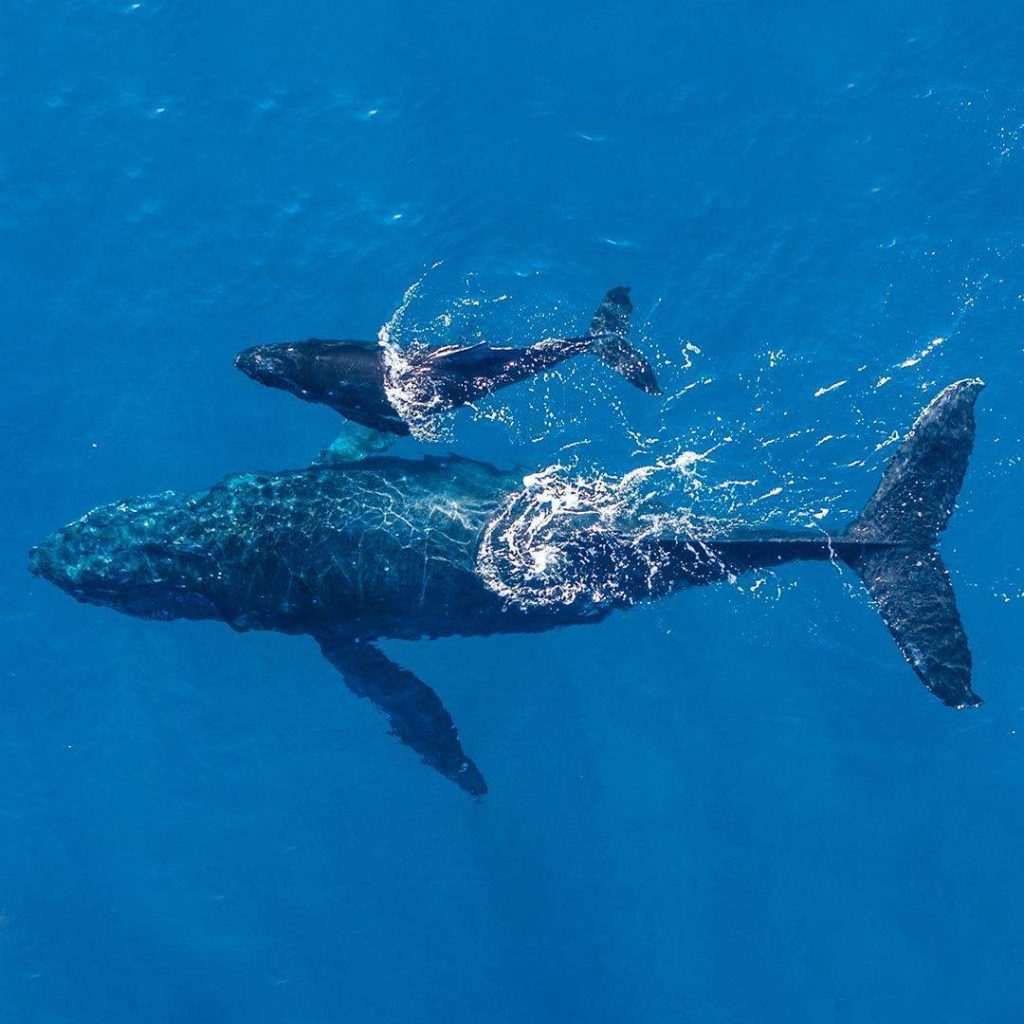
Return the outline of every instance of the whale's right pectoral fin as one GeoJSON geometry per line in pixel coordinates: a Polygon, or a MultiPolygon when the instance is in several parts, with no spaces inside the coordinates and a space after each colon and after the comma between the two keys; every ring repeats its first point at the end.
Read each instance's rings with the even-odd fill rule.
{"type": "Polygon", "coordinates": [[[483,796],[487,790],[486,782],[476,766],[463,750],[453,720],[434,691],[410,672],[392,662],[372,644],[343,637],[321,636],[317,638],[324,656],[341,672],[349,689],[358,696],[369,699],[385,714],[395,736],[403,743],[409,746],[429,765],[473,796],[483,796]]]}
{"type": "Polygon", "coordinates": [[[387,433],[347,420],[338,436],[326,449],[322,450],[316,460],[317,464],[324,465],[343,464],[357,461],[385,451],[391,446],[395,439],[395,435],[387,433]]]}

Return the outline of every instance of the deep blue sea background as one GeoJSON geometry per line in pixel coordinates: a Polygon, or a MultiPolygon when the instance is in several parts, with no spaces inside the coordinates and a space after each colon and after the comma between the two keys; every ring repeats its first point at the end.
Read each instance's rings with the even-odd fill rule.
{"type": "Polygon", "coordinates": [[[1024,24],[1015,5],[888,1],[854,5],[685,3],[163,3],[12,1],[0,40],[0,298],[4,495],[0,510],[0,1020],[14,1024],[433,1022],[1011,1022],[1024,1015],[1024,679],[1021,674],[1024,327],[1024,24]],[[404,341],[523,340],[582,328],[606,287],[632,284],[638,341],[655,356],[669,398],[653,402],[589,359],[456,417],[437,446],[530,471],[559,461],[615,473],[719,446],[697,466],[697,503],[710,512],[732,502],[774,524],[842,523],[867,499],[899,433],[942,384],[981,374],[977,450],[944,546],[973,650],[981,710],[951,712],[921,688],[853,578],[821,563],[787,566],[765,582],[692,591],[589,627],[518,637],[384,644],[385,651],[438,689],[492,790],[480,805],[417,762],[303,638],[232,632],[221,624],[150,623],[79,605],[24,570],[28,547],[95,504],[134,494],[205,487],[229,471],[302,466],[337,430],[335,414],[260,388],[232,368],[233,353],[256,342],[320,336],[373,337],[419,280],[401,328],[404,341]]]}

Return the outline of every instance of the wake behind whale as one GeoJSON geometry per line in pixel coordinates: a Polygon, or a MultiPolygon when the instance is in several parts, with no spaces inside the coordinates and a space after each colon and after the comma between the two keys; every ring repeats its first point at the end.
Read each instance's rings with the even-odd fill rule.
{"type": "Polygon", "coordinates": [[[521,479],[493,467],[457,457],[410,460],[380,457],[283,473],[234,475],[195,495],[164,494],[102,506],[51,535],[30,554],[30,568],[80,600],[146,618],[218,619],[239,630],[266,629],[313,636],[353,692],[372,701],[386,714],[393,732],[433,767],[474,796],[487,791],[483,776],[463,749],[454,724],[434,690],[379,652],[377,639],[538,631],[599,621],[614,610],[794,560],[841,561],[858,574],[910,665],[928,689],[951,707],[979,705],[971,686],[971,658],[948,575],[936,546],[960,491],[974,439],[974,406],[982,381],[964,380],[945,388],[920,414],[858,518],[834,534],[750,530],[670,509],[642,509],[635,499],[643,475],[581,489],[553,486],[550,478],[521,479]]]}

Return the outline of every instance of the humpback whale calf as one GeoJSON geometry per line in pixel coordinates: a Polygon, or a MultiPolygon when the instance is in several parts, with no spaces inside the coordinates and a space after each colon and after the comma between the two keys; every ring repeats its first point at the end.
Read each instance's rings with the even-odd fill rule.
{"type": "Polygon", "coordinates": [[[497,347],[484,342],[467,346],[452,345],[432,348],[418,344],[404,349],[374,342],[312,339],[303,342],[259,345],[237,354],[234,364],[257,382],[289,392],[306,401],[330,406],[347,418],[375,430],[400,435],[410,434],[410,422],[447,412],[540,373],[583,353],[593,354],[639,389],[652,394],[661,394],[653,369],[643,354],[627,341],[631,304],[628,287],[610,289],[595,314],[587,333],[583,337],[545,339],[527,347],[497,347]]]}
{"type": "Polygon", "coordinates": [[[974,438],[974,404],[983,382],[965,379],[942,390],[920,414],[858,518],[834,534],[745,530],[671,513],[637,514],[550,500],[534,481],[458,456],[409,460],[384,456],[287,472],[233,474],[204,492],[181,496],[171,492],[104,505],[52,534],[30,553],[30,569],[82,601],[150,619],[217,619],[238,630],[259,629],[311,635],[354,693],[373,702],[388,718],[392,732],[431,766],[474,796],[487,791],[482,773],[464,751],[456,729],[435,691],[380,652],[377,640],[540,631],[564,625],[598,622],[615,609],[795,560],[841,561],[860,577],[905,657],[927,688],[949,706],[964,707],[981,703],[971,688],[971,654],[937,543],[961,488],[974,438]]]}

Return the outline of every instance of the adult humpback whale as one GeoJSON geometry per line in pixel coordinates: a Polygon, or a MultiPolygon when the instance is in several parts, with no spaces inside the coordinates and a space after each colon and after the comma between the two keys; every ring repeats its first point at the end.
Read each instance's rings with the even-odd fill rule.
{"type": "Polygon", "coordinates": [[[30,553],[30,568],[80,600],[146,618],[222,619],[237,630],[264,629],[312,635],[355,693],[372,701],[387,715],[393,732],[439,772],[475,796],[487,791],[483,776],[463,750],[452,720],[431,688],[386,658],[374,644],[378,639],[541,631],[566,624],[595,622],[615,610],[683,588],[730,579],[743,572],[801,559],[842,561],[859,575],[906,658],[925,685],[949,706],[964,707],[981,703],[971,688],[971,658],[947,573],[936,546],[960,490],[974,438],[974,404],[983,382],[965,379],[944,389],[920,414],[860,515],[836,535],[743,531],[677,515],[616,513],[608,507],[567,507],[506,472],[458,457],[410,460],[382,457],[281,473],[234,475],[196,495],[163,494],[102,506],[53,534],[30,553]]]}
{"type": "Polygon", "coordinates": [[[329,406],[347,418],[375,430],[402,435],[410,434],[410,422],[447,412],[540,373],[580,354],[592,353],[642,391],[660,395],[660,388],[648,360],[626,340],[632,305],[626,286],[609,290],[584,337],[545,339],[527,347],[497,347],[484,342],[469,346],[452,345],[435,348],[417,345],[403,349],[373,342],[311,339],[303,342],[259,345],[239,353],[234,365],[263,385],[286,390],[304,400],[329,406]]]}

